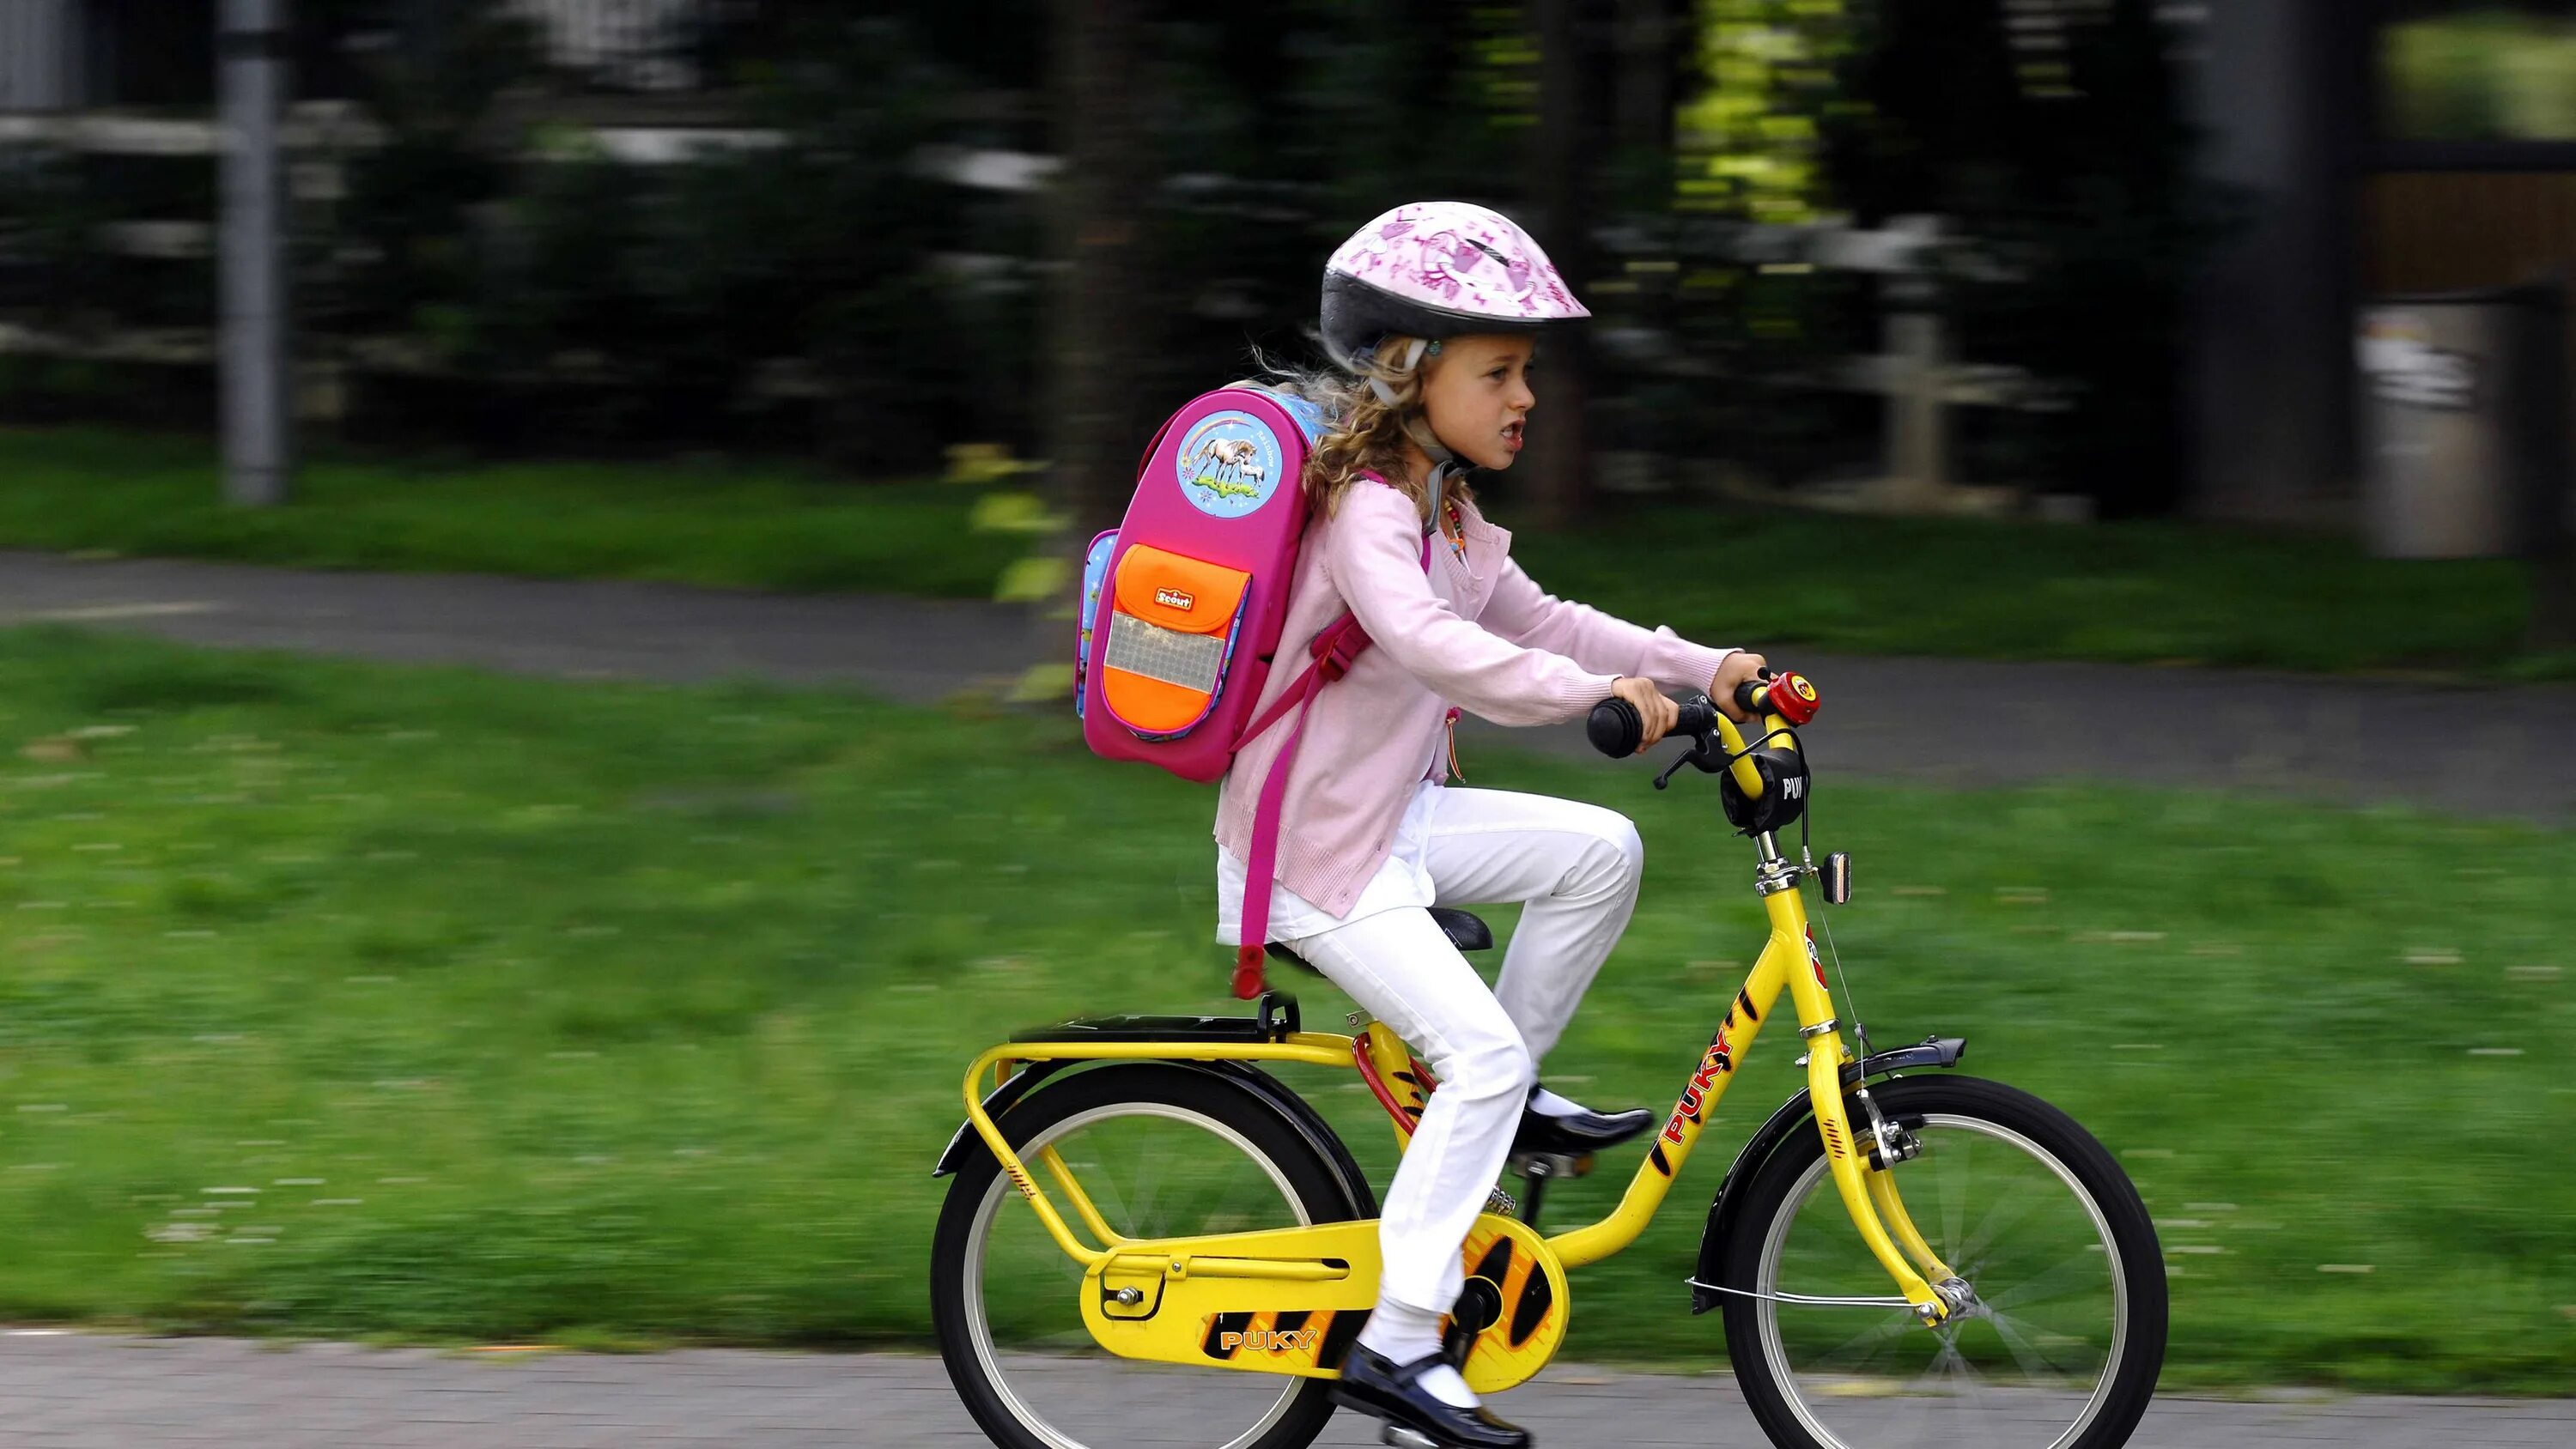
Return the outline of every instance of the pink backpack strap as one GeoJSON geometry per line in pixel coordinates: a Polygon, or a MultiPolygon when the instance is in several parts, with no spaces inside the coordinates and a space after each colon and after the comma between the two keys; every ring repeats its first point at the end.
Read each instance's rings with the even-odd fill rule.
{"type": "MultiPolygon", "coordinates": [[[[1232,988],[1237,999],[1254,1000],[1264,991],[1264,958],[1285,787],[1301,742],[1309,706],[1323,686],[1341,677],[1372,642],[1353,614],[1346,611],[1317,634],[1308,646],[1312,662],[1281,697],[1251,721],[1233,748],[1238,752],[1293,709],[1297,716],[1287,739],[1266,775],[1257,800],[1241,912],[1241,931],[1232,988]]],[[[1422,561],[1427,574],[1430,558],[1430,535],[1425,534],[1422,561]]]]}

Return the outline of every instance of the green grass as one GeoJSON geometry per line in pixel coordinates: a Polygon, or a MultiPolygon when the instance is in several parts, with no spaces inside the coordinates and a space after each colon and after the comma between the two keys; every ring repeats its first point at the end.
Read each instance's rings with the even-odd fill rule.
{"type": "Polygon", "coordinates": [[[968,520],[981,488],[934,483],[838,484],[787,466],[692,460],[661,464],[400,462],[325,453],[301,467],[294,506],[261,512],[227,507],[212,446],[200,439],[76,428],[0,429],[0,547],[199,557],[310,567],[633,579],[784,590],[853,590],[989,598],[1003,568],[1027,551],[1024,537],[973,530],[968,520]]]}
{"type": "MultiPolygon", "coordinates": [[[[1065,720],[895,708],[835,694],[559,684],[224,654],[51,631],[0,635],[0,1320],[439,1340],[849,1342],[922,1338],[935,1156],[956,1124],[962,1064],[1013,1026],[1088,1011],[1218,1009],[1223,955],[1210,944],[1209,790],[1087,756],[1065,720]]],[[[2575,1046],[2576,837],[2523,826],[2107,788],[1961,794],[1842,785],[1822,779],[1821,842],[1856,853],[1862,898],[1830,920],[1879,1040],[1965,1033],[1971,1069],[2042,1093],[2093,1127],[2133,1170],[2173,1250],[2177,1379],[2564,1391],[2576,1358],[2576,1175],[2557,1146],[2576,1099],[2561,1066],[2575,1046]]],[[[1651,793],[1645,775],[1493,757],[1478,781],[1586,796],[1632,812],[1650,848],[1645,904],[1549,1071],[1597,1104],[1668,1103],[1760,936],[1747,862],[1704,789],[1651,793]]],[[[1765,1039],[1647,1239],[1579,1277],[1571,1357],[1715,1365],[1722,1340],[1681,1289],[1709,1193],[1740,1136],[1793,1088],[1786,1044],[1765,1039]]],[[[1352,1081],[1299,1073],[1383,1182],[1389,1137],[1352,1081]]],[[[1553,1221],[1601,1211],[1635,1158],[1623,1150],[1606,1173],[1557,1190],[1553,1221]]],[[[1321,982],[1299,981],[1310,1021],[1334,1022],[1344,1005],[1321,982]]]]}
{"type": "MultiPolygon", "coordinates": [[[[2401,671],[2512,678],[2576,678],[2576,654],[2533,654],[2521,645],[2530,592],[2520,566],[2504,561],[2404,562],[2365,558],[2352,543],[2150,522],[2072,528],[1996,521],[1875,519],[1776,513],[1677,503],[1610,506],[1589,526],[1566,533],[1521,532],[1515,553],[1553,591],[1714,642],[1911,654],[2205,663],[2330,671],[2401,671]]],[[[405,463],[327,453],[307,464],[292,508],[254,513],[222,506],[215,458],[205,441],[80,429],[0,429],[0,546],[191,556],[324,567],[626,578],[790,590],[847,590],[990,598],[1005,567],[1028,550],[1025,535],[975,530],[969,517],[984,489],[951,485],[829,483],[787,467],[701,460],[667,465],[405,463]]]]}
{"type": "Polygon", "coordinates": [[[2531,593],[2522,565],[2505,560],[2407,561],[2366,558],[2353,542],[2154,521],[2075,526],[1985,520],[1895,519],[1671,509],[1625,511],[1595,527],[1557,535],[1528,530],[1515,537],[1514,555],[1551,590],[1642,622],[1665,622],[1691,638],[1761,647],[1792,643],[1856,652],[2251,666],[2314,671],[2401,671],[2531,678],[2576,678],[2576,653],[2531,653],[2522,646],[2531,593]]]}

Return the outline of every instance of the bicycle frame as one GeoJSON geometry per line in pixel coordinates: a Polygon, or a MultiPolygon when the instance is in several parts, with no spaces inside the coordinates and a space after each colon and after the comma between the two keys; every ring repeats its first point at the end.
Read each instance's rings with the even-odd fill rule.
{"type": "MultiPolygon", "coordinates": [[[[1806,1061],[1809,1100],[1841,1200],[1863,1240],[1922,1322],[1936,1325],[1950,1316],[1951,1304],[1931,1285],[1957,1276],[1932,1250],[1903,1208],[1888,1164],[1873,1165],[1871,1134],[1855,1134],[1843,1106],[1842,1069],[1853,1060],[1846,1047],[1797,883],[1803,868],[1785,860],[1765,834],[1757,880],[1771,928],[1769,938],[1617,1206],[1601,1220],[1542,1240],[1566,1269],[1601,1261],[1632,1245],[1655,1216],[1734,1074],[1786,989],[1809,1051],[1806,1061]]],[[[1199,1254],[1125,1238],[1113,1232],[1051,1147],[1038,1157],[1101,1248],[1081,1242],[986,1111],[979,1088],[987,1073],[1014,1062],[1120,1060],[1292,1062],[1325,1067],[1353,1066],[1355,1041],[1385,1070],[1405,1057],[1385,1027],[1373,1025],[1365,1041],[1336,1033],[1294,1032],[1277,1041],[1014,1042],[988,1049],[970,1065],[963,1088],[968,1121],[1060,1248],[1088,1270],[1147,1273],[1184,1271],[1193,1276],[1311,1283],[1334,1272],[1314,1257],[1262,1259],[1256,1233],[1202,1243],[1236,1251],[1199,1254]]],[[[1719,719],[1719,735],[1730,756],[1743,753],[1743,738],[1730,720],[1719,719]]],[[[1750,793],[1758,793],[1760,780],[1741,759],[1733,768],[1750,793]]],[[[1776,714],[1766,720],[1770,735],[1785,735],[1788,726],[1776,714]]],[[[1399,1116],[1399,1142],[1408,1135],[1399,1116]]]]}

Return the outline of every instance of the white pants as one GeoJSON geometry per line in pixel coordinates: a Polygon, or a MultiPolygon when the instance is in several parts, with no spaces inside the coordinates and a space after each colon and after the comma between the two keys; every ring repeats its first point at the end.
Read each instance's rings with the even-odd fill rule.
{"type": "Polygon", "coordinates": [[[1643,847],[1632,823],[1618,813],[1590,804],[1508,792],[1446,788],[1430,791],[1421,858],[1441,905],[1527,901],[1491,991],[1419,905],[1375,912],[1287,941],[1291,948],[1422,1053],[1439,1080],[1386,1195],[1381,1220],[1382,1297],[1431,1313],[1447,1312],[1463,1286],[1461,1247],[1506,1158],[1540,1059],[1554,1045],[1631,915],[1638,889],[1643,847]]]}

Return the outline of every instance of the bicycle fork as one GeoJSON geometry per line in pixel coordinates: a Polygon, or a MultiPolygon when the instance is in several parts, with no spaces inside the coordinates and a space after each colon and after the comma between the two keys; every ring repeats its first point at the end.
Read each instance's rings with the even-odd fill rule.
{"type": "Polygon", "coordinates": [[[1842,1070],[1850,1061],[1792,868],[1784,859],[1763,872],[1764,903],[1774,931],[1755,979],[1765,979],[1764,966],[1775,966],[1793,998],[1808,1051],[1805,1061],[1810,1101],[1837,1190],[1865,1245],[1893,1280],[1917,1319],[1927,1327],[1940,1325],[1971,1300],[1967,1284],[1932,1249],[1906,1211],[1894,1181],[1899,1142],[1873,1119],[1865,1136],[1856,1132],[1843,1104],[1842,1070]]]}

